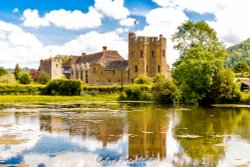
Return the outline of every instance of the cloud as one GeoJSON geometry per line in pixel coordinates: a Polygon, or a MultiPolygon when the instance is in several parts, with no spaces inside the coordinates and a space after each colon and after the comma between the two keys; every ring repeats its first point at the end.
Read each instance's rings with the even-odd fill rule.
{"type": "Polygon", "coordinates": [[[40,19],[38,10],[34,10],[28,9],[23,12],[23,19],[22,17],[23,21],[24,19],[23,26],[28,27],[32,27],[37,28],[43,26],[49,26],[50,24],[48,20],[43,18],[41,18],[40,19]]]}
{"type": "Polygon", "coordinates": [[[129,10],[125,7],[124,6],[124,0],[95,0],[95,4],[94,6],[97,11],[106,16],[117,20],[124,19],[129,15],[129,10]]]}
{"type": "Polygon", "coordinates": [[[37,64],[38,64],[41,58],[45,58],[50,53],[44,49],[43,44],[33,35],[29,33],[25,32],[19,27],[10,23],[5,23],[7,22],[0,21],[0,56],[0,62],[1,62],[0,66],[3,66],[9,68],[14,68],[16,63],[19,63],[22,67],[25,66],[33,67],[37,64]]]}
{"type": "Polygon", "coordinates": [[[125,18],[127,19],[120,20],[119,24],[122,26],[126,26],[129,27],[136,25],[135,24],[136,19],[132,18],[125,18]]]}
{"type": "Polygon", "coordinates": [[[171,40],[171,36],[176,32],[178,26],[180,26],[184,21],[188,20],[188,18],[182,10],[171,7],[161,7],[151,10],[146,16],[146,20],[147,24],[142,31],[138,31],[137,34],[145,36],[145,35],[150,36],[158,36],[159,34],[163,34],[167,39],[167,63],[171,65],[177,59],[179,55],[177,51],[173,49],[173,44],[171,40]]]}
{"type": "Polygon", "coordinates": [[[11,11],[14,13],[18,13],[19,11],[19,9],[17,8],[15,8],[11,11]]]}
{"type": "Polygon", "coordinates": [[[40,17],[38,11],[36,10],[32,10],[28,9],[23,12],[23,17],[24,23],[23,21],[23,26],[28,27],[32,27],[37,28],[43,26],[48,26],[52,24],[53,24],[58,27],[64,28],[70,30],[76,30],[88,28],[93,28],[98,27],[103,24],[101,20],[102,16],[102,15],[97,12],[94,8],[90,7],[89,12],[85,14],[78,10],[70,11],[65,10],[63,9],[50,11],[49,13],[46,13],[44,17],[40,17]]]}

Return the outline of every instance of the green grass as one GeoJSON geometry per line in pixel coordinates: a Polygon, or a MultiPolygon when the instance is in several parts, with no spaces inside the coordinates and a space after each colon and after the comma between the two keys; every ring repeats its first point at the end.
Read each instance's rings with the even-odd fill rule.
{"type": "Polygon", "coordinates": [[[73,102],[90,101],[117,101],[119,95],[117,94],[101,94],[103,95],[89,96],[91,95],[77,96],[51,96],[33,95],[1,95],[0,98],[0,103],[42,103],[65,102],[73,102]]]}

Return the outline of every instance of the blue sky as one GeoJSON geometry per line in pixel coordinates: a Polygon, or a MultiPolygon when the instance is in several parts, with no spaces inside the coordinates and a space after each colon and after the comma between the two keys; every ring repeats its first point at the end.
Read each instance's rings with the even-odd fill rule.
{"type": "Polygon", "coordinates": [[[139,1],[131,0],[34,0],[0,0],[0,66],[8,68],[13,68],[17,62],[22,66],[38,68],[39,60],[44,59],[57,54],[79,55],[83,52],[90,53],[100,51],[103,45],[107,45],[111,50],[118,50],[123,57],[127,59],[127,35],[129,31],[136,31],[138,35],[155,36],[162,34],[168,39],[167,52],[167,60],[170,65],[178,58],[178,52],[173,49],[171,39],[172,35],[180,24],[187,20],[199,21],[200,20],[205,20],[217,31],[219,39],[227,45],[231,45],[250,37],[250,26],[244,21],[239,21],[249,15],[248,4],[245,0],[233,0],[229,1],[223,0],[218,0],[214,1],[210,0],[141,0],[139,1]],[[138,21],[138,25],[134,25],[134,20],[138,21]]]}

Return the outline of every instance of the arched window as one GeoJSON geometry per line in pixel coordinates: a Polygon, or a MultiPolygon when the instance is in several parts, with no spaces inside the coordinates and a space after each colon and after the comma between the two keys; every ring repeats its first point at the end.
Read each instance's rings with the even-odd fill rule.
{"type": "Polygon", "coordinates": [[[161,67],[162,66],[158,65],[158,72],[161,72],[161,67]]]}
{"type": "Polygon", "coordinates": [[[140,50],[140,56],[141,58],[145,55],[144,54],[143,50],[140,50]]]}
{"type": "Polygon", "coordinates": [[[138,66],[136,64],[134,67],[134,72],[138,72],[138,66]]]}
{"type": "Polygon", "coordinates": [[[151,52],[151,57],[153,58],[155,55],[155,51],[153,49],[151,52]]]}
{"type": "Polygon", "coordinates": [[[165,52],[165,48],[163,51],[163,56],[164,58],[166,53],[165,52]]]}

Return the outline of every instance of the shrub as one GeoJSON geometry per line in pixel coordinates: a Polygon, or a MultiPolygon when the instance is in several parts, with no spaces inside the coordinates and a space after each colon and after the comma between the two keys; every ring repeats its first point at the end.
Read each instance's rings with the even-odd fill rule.
{"type": "Polygon", "coordinates": [[[79,80],[72,80],[59,79],[55,80],[52,80],[45,88],[43,93],[47,95],[81,95],[82,86],[82,82],[79,80]]]}
{"type": "Polygon", "coordinates": [[[16,82],[15,77],[13,74],[7,74],[0,77],[0,83],[15,83],[16,82]]]}
{"type": "Polygon", "coordinates": [[[152,84],[152,80],[153,82],[152,78],[148,77],[144,75],[140,75],[142,76],[138,76],[135,80],[135,84],[144,84],[148,85],[152,84]]]}
{"type": "Polygon", "coordinates": [[[7,69],[5,69],[1,67],[0,68],[0,77],[7,74],[9,73],[5,70],[7,69]]]}
{"type": "Polygon", "coordinates": [[[46,84],[50,81],[50,77],[48,73],[44,71],[41,71],[37,78],[37,82],[41,84],[46,84]]]}
{"type": "MultiPolygon", "coordinates": [[[[130,85],[124,86],[124,91],[126,95],[127,96],[123,96],[124,99],[125,97],[127,98],[122,100],[139,100],[143,101],[147,100],[151,100],[152,96],[150,95],[151,93],[151,86],[147,85],[138,85],[134,84],[136,85],[130,85]]],[[[120,98],[122,98],[121,96],[120,98]]]]}
{"type": "Polygon", "coordinates": [[[177,87],[173,82],[173,81],[165,77],[161,77],[157,79],[153,87],[152,91],[154,100],[157,102],[161,103],[165,103],[169,104],[173,103],[179,98],[180,94],[180,93],[177,87]]]}
{"type": "Polygon", "coordinates": [[[29,73],[25,72],[22,72],[21,74],[20,72],[19,81],[21,84],[30,84],[32,82],[32,78],[29,73]]]}
{"type": "Polygon", "coordinates": [[[41,94],[42,90],[45,87],[41,85],[31,85],[33,84],[28,85],[12,84],[0,84],[0,95],[36,95],[41,94]]]}

